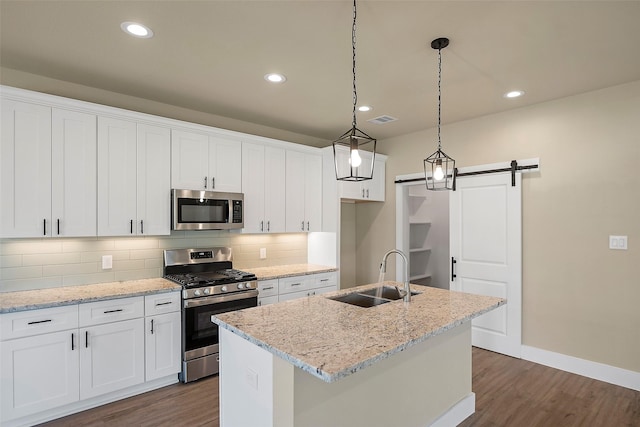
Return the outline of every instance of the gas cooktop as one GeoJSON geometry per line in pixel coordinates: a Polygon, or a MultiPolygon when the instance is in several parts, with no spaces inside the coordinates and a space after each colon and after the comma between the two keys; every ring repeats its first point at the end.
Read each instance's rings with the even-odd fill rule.
{"type": "Polygon", "coordinates": [[[256,280],[255,274],[233,269],[223,269],[214,271],[193,273],[171,274],[165,275],[166,278],[182,285],[186,288],[189,288],[203,286],[211,286],[256,280]]]}

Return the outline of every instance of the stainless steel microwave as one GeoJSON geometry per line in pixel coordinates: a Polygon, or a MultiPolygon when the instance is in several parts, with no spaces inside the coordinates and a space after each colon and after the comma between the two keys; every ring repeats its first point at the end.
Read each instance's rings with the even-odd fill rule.
{"type": "Polygon", "coordinates": [[[231,193],[210,191],[172,189],[172,230],[222,230],[243,228],[244,224],[243,216],[244,202],[244,195],[240,193],[231,193]]]}

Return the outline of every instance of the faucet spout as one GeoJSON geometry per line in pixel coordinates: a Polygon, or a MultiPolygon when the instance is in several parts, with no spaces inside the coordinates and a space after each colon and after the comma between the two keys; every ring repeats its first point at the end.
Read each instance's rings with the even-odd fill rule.
{"type": "Polygon", "coordinates": [[[404,293],[405,293],[403,298],[405,302],[410,302],[411,298],[411,295],[409,283],[408,264],[408,260],[405,254],[401,251],[397,249],[394,249],[387,252],[383,257],[382,262],[380,267],[380,271],[381,275],[386,272],[386,264],[388,256],[394,253],[398,255],[403,259],[404,265],[404,293]]]}

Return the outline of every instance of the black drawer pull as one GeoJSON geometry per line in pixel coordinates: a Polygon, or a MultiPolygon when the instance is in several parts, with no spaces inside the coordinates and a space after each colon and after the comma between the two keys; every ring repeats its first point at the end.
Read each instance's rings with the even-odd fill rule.
{"type": "Polygon", "coordinates": [[[172,304],[172,302],[170,301],[168,302],[157,303],[154,305],[159,306],[160,306],[172,304]]]}
{"type": "Polygon", "coordinates": [[[28,325],[38,324],[51,322],[52,321],[51,319],[47,319],[47,320],[34,321],[28,322],[28,325]]]}
{"type": "Polygon", "coordinates": [[[322,279],[319,281],[324,282],[325,282],[329,281],[328,277],[327,279],[322,279]]]}
{"type": "Polygon", "coordinates": [[[115,310],[110,310],[104,311],[104,314],[114,313],[118,312],[122,312],[124,310],[122,309],[113,309],[115,310]]]}
{"type": "Polygon", "coordinates": [[[294,286],[298,286],[302,284],[303,283],[292,283],[291,286],[293,287],[294,286]]]}

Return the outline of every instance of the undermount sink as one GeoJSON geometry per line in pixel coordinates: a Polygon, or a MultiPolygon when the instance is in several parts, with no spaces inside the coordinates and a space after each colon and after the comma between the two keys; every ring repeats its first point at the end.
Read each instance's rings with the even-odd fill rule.
{"type": "MultiPolygon", "coordinates": [[[[392,286],[380,286],[380,287],[369,289],[364,291],[356,292],[340,296],[328,297],[330,299],[341,302],[366,308],[376,306],[404,298],[398,289],[392,286]]],[[[412,291],[411,294],[416,295],[420,293],[412,291]]]]}

